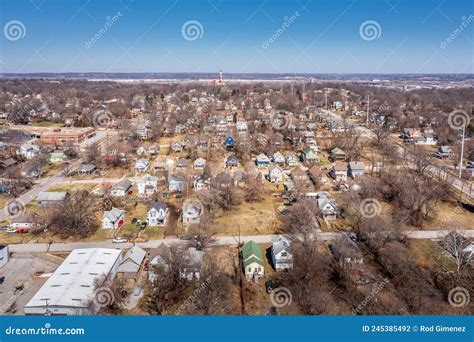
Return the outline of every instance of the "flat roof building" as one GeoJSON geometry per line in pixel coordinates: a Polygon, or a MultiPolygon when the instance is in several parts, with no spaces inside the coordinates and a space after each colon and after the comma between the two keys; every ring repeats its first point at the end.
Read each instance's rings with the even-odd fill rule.
{"type": "Polygon", "coordinates": [[[47,314],[58,315],[77,315],[92,314],[96,312],[98,308],[94,301],[98,288],[108,285],[112,282],[121,261],[121,251],[117,249],[96,248],[74,249],[46,282],[26,305],[24,310],[26,315],[43,315],[47,314]]]}

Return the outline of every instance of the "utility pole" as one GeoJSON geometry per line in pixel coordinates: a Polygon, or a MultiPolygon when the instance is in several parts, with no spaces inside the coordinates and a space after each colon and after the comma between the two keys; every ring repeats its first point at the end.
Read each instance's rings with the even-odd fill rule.
{"type": "Polygon", "coordinates": [[[462,129],[462,137],[461,148],[461,152],[459,166],[459,178],[462,179],[462,175],[463,159],[464,148],[465,132],[466,124],[463,124],[462,129]]]}
{"type": "Polygon", "coordinates": [[[366,119],[366,125],[368,128],[369,123],[369,119],[370,103],[370,93],[367,97],[367,102],[366,119]]]}
{"type": "Polygon", "coordinates": [[[327,111],[328,109],[328,88],[326,88],[325,99],[325,107],[327,111]]]}

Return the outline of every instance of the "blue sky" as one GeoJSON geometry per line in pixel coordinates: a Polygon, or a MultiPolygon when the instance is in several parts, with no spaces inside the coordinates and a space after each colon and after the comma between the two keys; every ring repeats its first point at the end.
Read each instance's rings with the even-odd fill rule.
{"type": "Polygon", "coordinates": [[[227,0],[0,0],[0,71],[5,72],[213,72],[222,68],[225,72],[314,73],[474,73],[474,1],[466,0],[227,0]],[[183,37],[182,30],[184,23],[197,20],[198,37],[183,37]],[[375,29],[375,36],[360,35],[360,27],[366,22],[375,29]],[[19,22],[24,26],[20,28],[20,38],[7,30],[19,22]],[[99,33],[114,14],[116,19],[105,32],[99,33]],[[94,43],[90,41],[95,35],[100,36],[94,43]],[[445,40],[452,35],[451,43],[445,40]]]}

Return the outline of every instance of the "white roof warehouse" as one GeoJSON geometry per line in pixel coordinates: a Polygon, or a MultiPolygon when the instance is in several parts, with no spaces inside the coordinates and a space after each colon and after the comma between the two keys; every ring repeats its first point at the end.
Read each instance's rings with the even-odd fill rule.
{"type": "Polygon", "coordinates": [[[93,301],[97,287],[97,281],[103,281],[102,286],[112,281],[116,273],[116,271],[121,261],[121,251],[116,249],[96,248],[86,248],[84,249],[75,249],[69,255],[28,303],[25,307],[25,314],[30,315],[42,315],[46,314],[61,315],[77,315],[94,313],[95,309],[93,301]]]}

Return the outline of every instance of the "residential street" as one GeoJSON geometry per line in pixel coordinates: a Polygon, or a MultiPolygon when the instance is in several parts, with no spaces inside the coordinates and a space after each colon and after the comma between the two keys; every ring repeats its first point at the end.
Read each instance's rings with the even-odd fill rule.
{"type": "MultiPolygon", "coordinates": [[[[115,244],[109,241],[87,242],[56,243],[50,244],[44,243],[9,244],[10,252],[24,253],[33,252],[57,252],[70,251],[79,248],[113,248],[128,249],[134,244],[126,243],[115,244]]],[[[419,239],[439,239],[447,234],[450,230],[433,230],[429,231],[410,231],[405,233],[408,238],[419,239]]],[[[164,239],[150,240],[146,242],[136,243],[143,248],[157,248],[161,243],[174,244],[184,244],[190,242],[174,238],[164,239]]],[[[214,238],[213,246],[237,245],[238,241],[238,236],[223,236],[214,238]]],[[[254,236],[241,236],[239,240],[243,243],[252,240],[257,243],[270,243],[272,239],[275,235],[256,235],[254,236]]],[[[334,239],[343,233],[321,232],[317,232],[315,238],[324,241],[328,241],[334,239]]],[[[466,238],[474,238],[474,230],[463,230],[462,233],[466,238]]]]}

